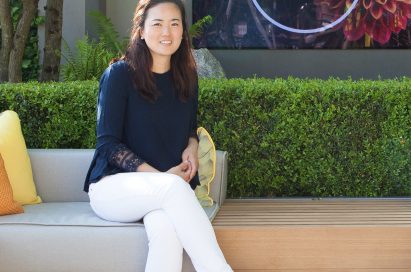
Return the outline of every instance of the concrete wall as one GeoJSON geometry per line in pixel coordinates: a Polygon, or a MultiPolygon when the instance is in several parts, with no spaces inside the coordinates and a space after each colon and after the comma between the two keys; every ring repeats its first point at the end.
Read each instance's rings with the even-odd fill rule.
{"type": "Polygon", "coordinates": [[[122,0],[120,5],[120,1],[114,0],[106,0],[106,15],[110,18],[117,30],[120,34],[120,37],[128,37],[131,29],[133,16],[138,1],[134,0],[122,0]]]}
{"type": "Polygon", "coordinates": [[[98,0],[86,0],[85,3],[85,13],[86,11],[85,18],[85,28],[86,32],[90,37],[94,38],[98,38],[96,28],[92,19],[88,14],[91,11],[99,11],[103,13],[104,15],[106,12],[105,2],[98,0]]]}
{"type": "Polygon", "coordinates": [[[406,50],[402,49],[400,50],[212,50],[213,54],[221,63],[228,77],[253,77],[254,75],[272,78],[275,77],[289,77],[287,76],[318,78],[338,77],[344,79],[350,77],[354,79],[365,78],[365,79],[392,78],[406,76],[411,76],[411,50],[406,50]]]}

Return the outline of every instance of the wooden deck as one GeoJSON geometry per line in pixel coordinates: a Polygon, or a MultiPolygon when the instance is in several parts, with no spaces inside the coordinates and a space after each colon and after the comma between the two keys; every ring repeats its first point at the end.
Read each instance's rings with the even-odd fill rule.
{"type": "Polygon", "coordinates": [[[346,272],[411,272],[411,198],[403,199],[327,199],[313,200],[302,199],[226,200],[213,223],[217,238],[228,261],[236,272],[249,272],[253,271],[268,272],[315,272],[346,272]]]}

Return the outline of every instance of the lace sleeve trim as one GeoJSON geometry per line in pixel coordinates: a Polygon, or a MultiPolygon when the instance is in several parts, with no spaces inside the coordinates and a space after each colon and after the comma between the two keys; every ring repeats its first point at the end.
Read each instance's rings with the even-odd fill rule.
{"type": "Polygon", "coordinates": [[[136,172],[138,167],[142,164],[146,162],[134,154],[131,150],[124,145],[122,144],[118,144],[114,149],[109,158],[109,163],[127,172],[136,172]]]}

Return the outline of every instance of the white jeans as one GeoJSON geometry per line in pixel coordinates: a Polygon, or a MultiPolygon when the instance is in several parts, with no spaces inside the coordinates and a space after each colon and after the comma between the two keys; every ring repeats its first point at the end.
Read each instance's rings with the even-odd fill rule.
{"type": "Polygon", "coordinates": [[[137,173],[121,173],[105,177],[97,183],[91,185],[89,189],[90,203],[92,208],[97,215],[105,220],[121,222],[135,222],[143,218],[149,242],[149,251],[145,271],[150,272],[181,272],[183,247],[190,257],[197,272],[226,272],[233,271],[227,263],[217,242],[213,228],[206,214],[197,200],[194,192],[186,182],[178,176],[166,173],[157,173],[139,172],[137,173]]]}

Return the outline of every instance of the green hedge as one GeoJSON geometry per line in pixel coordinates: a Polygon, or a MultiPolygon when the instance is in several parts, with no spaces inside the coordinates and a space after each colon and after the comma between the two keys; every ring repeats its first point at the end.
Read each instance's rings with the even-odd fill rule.
{"type": "Polygon", "coordinates": [[[95,133],[96,111],[97,95],[98,83],[91,81],[84,81],[80,82],[54,83],[39,83],[35,82],[11,84],[11,83],[0,84],[0,112],[7,109],[13,110],[17,112],[21,120],[23,133],[28,147],[33,148],[93,148],[95,144],[95,133]]]}
{"type": "MultiPolygon", "coordinates": [[[[236,197],[310,196],[314,197],[339,196],[370,196],[411,196],[411,79],[378,81],[324,80],[306,80],[290,78],[273,80],[260,79],[201,80],[200,88],[199,124],[207,128],[214,138],[217,148],[229,151],[228,197],[236,197]]],[[[0,85],[0,110],[13,109],[18,112],[23,124],[23,130],[29,147],[56,148],[94,148],[96,95],[98,86],[96,82],[74,82],[68,83],[40,84],[36,83],[11,85],[7,84],[0,85]]]]}

